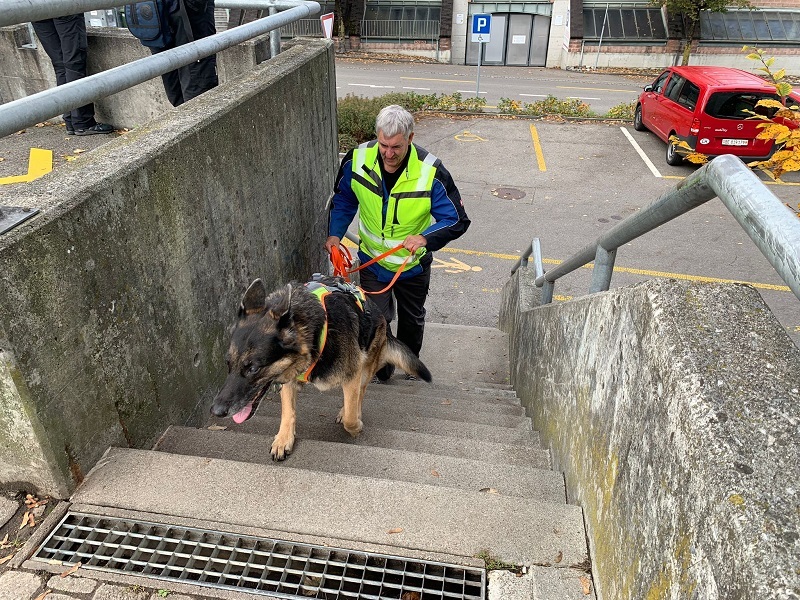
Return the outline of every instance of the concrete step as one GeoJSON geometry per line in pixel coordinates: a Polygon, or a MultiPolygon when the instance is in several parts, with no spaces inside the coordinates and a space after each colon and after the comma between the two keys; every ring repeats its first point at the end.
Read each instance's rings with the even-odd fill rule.
{"type": "Polygon", "coordinates": [[[163,452],[263,464],[273,468],[283,468],[285,464],[292,468],[418,483],[476,491],[489,488],[503,495],[524,497],[546,502],[564,502],[566,497],[562,474],[554,471],[514,465],[508,465],[402,450],[361,446],[315,440],[301,440],[287,463],[274,463],[269,453],[272,438],[260,435],[173,426],[161,438],[154,449],[163,452]]]}
{"type": "Polygon", "coordinates": [[[584,564],[588,559],[582,515],[579,507],[522,498],[411,483],[307,471],[286,466],[271,469],[264,465],[131,449],[111,448],[72,496],[72,503],[145,513],[152,520],[169,523],[171,519],[193,519],[254,529],[285,532],[288,540],[293,535],[350,540],[349,547],[356,549],[376,545],[393,548],[401,555],[406,551],[439,553],[471,558],[482,552],[505,562],[524,565],[557,563],[566,566],[584,564]]]}
{"type": "MultiPolygon", "coordinates": [[[[549,452],[536,444],[526,445],[488,441],[483,439],[453,438],[439,434],[415,431],[404,431],[378,426],[368,426],[355,438],[349,435],[340,424],[335,423],[328,417],[322,420],[298,421],[295,454],[306,439],[341,443],[349,445],[404,450],[495,463],[549,469],[551,465],[549,452]]],[[[278,413],[272,416],[256,416],[238,425],[229,420],[219,421],[214,426],[224,426],[228,431],[267,436],[266,453],[279,426],[278,413]]],[[[538,440],[538,433],[532,432],[534,439],[538,440]]]]}
{"type": "MultiPolygon", "coordinates": [[[[365,400],[369,402],[374,400],[393,404],[426,402],[432,404],[451,405],[455,407],[469,408],[469,410],[525,416],[525,410],[516,396],[502,396],[494,394],[479,394],[460,391],[439,389],[429,390],[427,384],[418,384],[414,387],[377,384],[372,384],[367,387],[365,400]]],[[[340,388],[324,391],[320,391],[308,384],[301,393],[301,401],[304,396],[311,398],[321,395],[338,397],[341,401],[343,394],[340,388]]]]}
{"type": "MultiPolygon", "coordinates": [[[[478,440],[512,445],[539,446],[539,435],[528,427],[503,427],[424,416],[388,410],[381,407],[371,407],[365,402],[362,417],[364,431],[376,427],[398,431],[426,433],[446,438],[453,444],[457,444],[466,439],[478,440]]],[[[342,441],[329,438],[331,427],[344,431],[341,425],[334,423],[340,409],[336,406],[314,406],[297,403],[296,433],[300,437],[320,439],[320,431],[331,441],[342,441]]],[[[223,426],[232,431],[240,430],[252,433],[265,433],[276,431],[280,415],[279,406],[274,402],[259,407],[255,416],[241,424],[236,424],[229,418],[222,419],[212,418],[208,423],[223,426]]]]}
{"type": "MultiPolygon", "coordinates": [[[[416,417],[432,418],[510,428],[518,428],[531,431],[532,426],[529,418],[518,412],[523,407],[489,405],[472,402],[455,397],[444,399],[440,398],[403,395],[388,396],[380,393],[373,394],[368,386],[362,409],[364,413],[379,414],[387,421],[395,421],[399,415],[412,415],[416,417]],[[508,408],[518,414],[510,414],[504,410],[508,408]]],[[[325,392],[303,392],[298,396],[297,411],[305,410],[316,414],[323,408],[328,415],[332,411],[337,414],[343,403],[343,392],[339,389],[325,392]]],[[[280,399],[277,393],[264,398],[258,410],[272,414],[280,414],[280,399]]]]}
{"type": "Polygon", "coordinates": [[[425,327],[425,337],[420,357],[432,372],[435,382],[459,384],[468,383],[509,384],[508,336],[496,328],[450,325],[428,322],[425,327]]]}

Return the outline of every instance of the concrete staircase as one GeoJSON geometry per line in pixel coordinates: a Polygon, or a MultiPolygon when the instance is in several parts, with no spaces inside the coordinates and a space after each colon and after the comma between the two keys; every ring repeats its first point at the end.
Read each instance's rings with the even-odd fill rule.
{"type": "Polygon", "coordinates": [[[364,405],[364,432],[354,440],[334,420],[341,403],[341,390],[322,393],[307,385],[298,402],[297,441],[293,454],[283,463],[272,463],[268,450],[278,426],[279,403],[276,397],[262,402],[257,415],[241,425],[210,418],[205,428],[169,427],[152,451],[112,448],[73,495],[73,506],[102,514],[146,516],[161,523],[193,523],[211,529],[480,567],[485,559],[526,567],[522,575],[500,570],[489,573],[489,598],[551,600],[594,598],[581,508],[566,504],[563,475],[550,470],[550,459],[508,382],[507,339],[496,329],[428,324],[423,359],[434,374],[434,385],[394,379],[387,385],[370,385],[364,405]]]}

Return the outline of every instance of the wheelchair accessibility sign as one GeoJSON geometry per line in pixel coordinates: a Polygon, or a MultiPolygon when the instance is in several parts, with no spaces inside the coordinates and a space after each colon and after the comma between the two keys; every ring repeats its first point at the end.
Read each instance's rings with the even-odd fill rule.
{"type": "Polygon", "coordinates": [[[492,14],[474,14],[472,21],[472,32],[471,41],[474,43],[488,43],[490,40],[491,20],[492,14]]]}

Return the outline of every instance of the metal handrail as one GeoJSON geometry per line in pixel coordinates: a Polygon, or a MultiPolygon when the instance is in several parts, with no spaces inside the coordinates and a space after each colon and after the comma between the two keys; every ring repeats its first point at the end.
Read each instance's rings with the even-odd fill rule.
{"type": "MultiPolygon", "coordinates": [[[[118,92],[246,41],[250,39],[279,28],[293,21],[320,12],[320,4],[314,1],[304,1],[298,6],[210,36],[99,73],[4,104],[0,106],[0,137],[118,92]]],[[[52,4],[73,4],[88,5],[97,3],[87,0],[52,0],[52,4]]],[[[31,4],[43,4],[42,0],[27,0],[31,4]]],[[[251,6],[251,2],[238,2],[239,6],[251,6]]],[[[105,5],[114,5],[114,0],[106,0],[105,5]]]]}
{"type": "MultiPolygon", "coordinates": [[[[548,272],[543,271],[539,252],[535,285],[542,288],[542,304],[551,303],[554,283],[557,279],[594,261],[593,275],[589,293],[609,290],[617,248],[712,199],[718,197],[796,296],[800,299],[800,220],[758,178],[739,158],[732,155],[723,155],[705,165],[640,212],[624,220],[586,247],[548,272]]],[[[538,245],[536,238],[512,269],[512,274],[527,261],[538,245]]]]}

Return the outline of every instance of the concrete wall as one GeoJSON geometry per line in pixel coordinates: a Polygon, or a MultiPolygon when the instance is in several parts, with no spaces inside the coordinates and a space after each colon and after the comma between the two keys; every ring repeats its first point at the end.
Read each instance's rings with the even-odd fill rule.
{"type": "MultiPolygon", "coordinates": [[[[0,28],[0,103],[12,101],[47,89],[56,85],[52,64],[36,38],[30,39],[27,25],[0,28]]],[[[116,128],[134,128],[146,123],[171,108],[159,77],[94,102],[96,117],[99,121],[113,124],[116,128]]],[[[149,49],[145,47],[124,28],[97,28],[89,27],[88,31],[89,59],[88,71],[90,75],[132,62],[150,55],[149,49]]],[[[217,56],[218,75],[221,83],[233,80],[252,69],[269,57],[269,33],[220,52],[217,56]]]]}
{"type": "Polygon", "coordinates": [[[301,42],[244,76],[211,91],[27,185],[14,204],[41,208],[42,214],[0,237],[0,484],[22,489],[18,482],[32,483],[39,492],[64,498],[110,445],[148,447],[170,423],[198,423],[223,379],[228,326],[232,324],[241,296],[252,278],[261,277],[270,288],[322,269],[326,221],[324,209],[338,167],[334,62],[331,42],[319,40],[301,42]]]}
{"type": "Polygon", "coordinates": [[[520,270],[504,288],[500,326],[510,334],[512,381],[552,453],[555,468],[565,471],[569,500],[583,506],[598,597],[605,600],[708,599],[764,600],[800,598],[800,506],[797,483],[800,479],[800,354],[754,289],[737,285],[705,285],[672,281],[655,281],[534,309],[539,294],[526,270],[520,270]]]}

